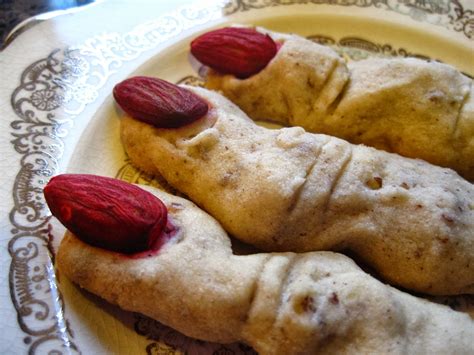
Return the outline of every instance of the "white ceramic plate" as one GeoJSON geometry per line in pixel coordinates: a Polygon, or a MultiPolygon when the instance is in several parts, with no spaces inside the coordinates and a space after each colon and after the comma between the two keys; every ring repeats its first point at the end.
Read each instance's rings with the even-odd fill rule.
{"type": "MultiPolygon", "coordinates": [[[[60,275],[56,277],[50,259],[63,233],[63,228],[49,216],[42,194],[42,188],[51,176],[64,171],[87,173],[118,177],[128,181],[148,184],[157,182],[135,170],[128,162],[119,141],[119,117],[110,94],[114,84],[131,75],[151,75],[175,82],[198,82],[195,71],[190,64],[188,49],[190,40],[202,31],[232,23],[260,25],[276,31],[297,33],[333,47],[348,60],[357,60],[370,56],[415,56],[439,60],[453,65],[470,76],[474,75],[473,59],[474,17],[472,10],[456,1],[409,1],[389,0],[385,3],[375,0],[321,0],[315,1],[235,0],[225,4],[209,3],[183,7],[147,22],[137,24],[127,32],[100,33],[74,46],[64,46],[25,66],[21,79],[11,94],[10,104],[13,113],[11,127],[12,159],[19,161],[19,169],[12,178],[12,208],[3,231],[5,246],[8,250],[2,271],[8,281],[9,293],[1,293],[2,303],[16,312],[16,318],[3,336],[0,348],[8,352],[11,344],[20,351],[43,354],[53,350],[59,353],[135,353],[171,354],[182,352],[193,354],[210,354],[253,353],[251,349],[241,344],[223,345],[206,343],[187,338],[170,329],[140,315],[124,312],[77,288],[60,275]]],[[[443,299],[456,309],[466,309],[474,305],[472,297],[443,299]]]]}

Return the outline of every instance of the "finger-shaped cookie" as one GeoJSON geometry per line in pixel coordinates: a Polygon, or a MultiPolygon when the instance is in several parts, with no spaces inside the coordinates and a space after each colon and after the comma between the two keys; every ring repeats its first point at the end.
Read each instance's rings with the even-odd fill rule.
{"type": "MultiPolygon", "coordinates": [[[[121,135],[124,146],[132,162],[141,169],[153,174],[162,174],[167,181],[216,218],[231,235],[267,251],[310,251],[317,250],[350,251],[372,267],[386,280],[396,285],[430,294],[474,293],[474,187],[451,170],[363,146],[352,145],[342,140],[324,135],[311,134],[298,127],[271,130],[258,126],[228,100],[214,92],[197,88],[187,88],[209,104],[208,113],[189,125],[174,129],[163,129],[127,116],[121,121],[121,135]]],[[[118,87],[129,85],[127,80],[118,87]]]]}
{"type": "Polygon", "coordinates": [[[388,59],[376,58],[351,62],[347,66],[338,55],[330,49],[295,35],[290,36],[259,29],[262,33],[246,28],[230,28],[213,31],[203,35],[192,42],[191,51],[199,60],[215,69],[208,72],[206,86],[221,92],[235,103],[253,119],[274,121],[291,126],[301,126],[308,131],[336,136],[354,143],[361,143],[413,158],[420,158],[437,165],[452,168],[468,179],[474,180],[474,90],[473,81],[449,65],[410,58],[398,58],[388,59]],[[272,58],[266,60],[266,67],[261,66],[245,77],[239,76],[239,62],[221,60],[227,71],[214,64],[215,57],[238,56],[247,57],[246,36],[252,44],[256,38],[267,38],[269,34],[280,48],[272,58]],[[253,31],[254,35],[243,35],[241,31],[253,31]],[[240,39],[236,44],[232,34],[240,39]],[[218,35],[226,30],[226,36],[218,35]],[[239,47],[237,54],[233,47],[239,47]]]}
{"type": "MultiPolygon", "coordinates": [[[[168,210],[158,213],[160,223],[165,219],[168,226],[155,238],[165,240],[158,249],[150,245],[130,254],[125,248],[114,252],[115,233],[108,218],[99,218],[85,208],[89,202],[93,212],[124,219],[125,226],[135,223],[129,231],[131,245],[137,240],[137,232],[145,221],[137,222],[133,212],[144,200],[147,207],[154,202],[136,187],[123,187],[112,199],[109,194],[125,183],[105,178],[71,175],[57,178],[46,190],[47,201],[60,219],[70,226],[92,224],[95,235],[92,239],[88,230],[77,236],[68,232],[60,244],[56,260],[60,271],[81,287],[124,309],[145,314],[192,337],[222,343],[243,341],[254,347],[260,354],[293,354],[374,352],[381,353],[443,353],[468,353],[472,348],[471,335],[474,331],[474,321],[467,315],[404,293],[381,283],[361,270],[346,256],[329,252],[257,254],[242,256],[233,255],[228,236],[215,220],[190,202],[152,188],[147,188],[168,210]],[[89,186],[92,198],[85,197],[84,186],[89,186]],[[70,197],[57,189],[66,189],[71,192],[70,197]],[[130,215],[122,215],[116,211],[126,211],[130,215]],[[92,240],[101,247],[89,245],[92,240]],[[103,201],[109,206],[106,210],[102,206],[103,201]]],[[[153,214],[144,220],[156,220],[153,214]]],[[[121,236],[118,241],[122,244],[126,237],[121,236]]]]}

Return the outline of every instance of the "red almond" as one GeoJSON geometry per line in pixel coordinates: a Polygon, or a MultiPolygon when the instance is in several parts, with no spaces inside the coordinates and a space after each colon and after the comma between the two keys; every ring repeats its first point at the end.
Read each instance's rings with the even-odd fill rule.
{"type": "Polygon", "coordinates": [[[109,250],[127,254],[131,254],[147,250],[154,250],[155,246],[161,246],[161,239],[166,239],[167,210],[165,205],[154,195],[134,185],[112,178],[83,174],[63,174],[52,178],[44,189],[45,199],[53,215],[69,230],[82,240],[91,245],[109,250]]]}
{"type": "Polygon", "coordinates": [[[192,92],[186,89],[163,80],[156,78],[141,76],[137,76],[125,80],[114,87],[113,94],[116,101],[123,110],[134,118],[153,125],[160,128],[175,128],[183,126],[192,122],[204,116],[208,110],[208,105],[206,101],[192,92]]]}
{"type": "Polygon", "coordinates": [[[232,74],[241,79],[247,78],[261,71],[277,53],[277,46],[270,36],[249,28],[228,27],[209,32],[204,34],[192,41],[191,46],[191,53],[202,63],[221,73],[228,74],[232,74]]]}

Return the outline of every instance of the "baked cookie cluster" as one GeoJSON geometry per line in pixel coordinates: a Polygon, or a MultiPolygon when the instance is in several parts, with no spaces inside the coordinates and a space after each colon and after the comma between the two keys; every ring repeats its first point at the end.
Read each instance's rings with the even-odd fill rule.
{"type": "Polygon", "coordinates": [[[465,314],[414,296],[393,287],[431,295],[474,294],[474,186],[456,172],[419,159],[454,168],[469,179],[473,177],[473,148],[472,81],[448,66],[414,60],[371,60],[347,66],[334,52],[295,36],[276,34],[263,29],[229,28],[208,33],[192,42],[192,53],[210,67],[206,85],[231,98],[207,89],[175,85],[156,78],[133,77],[115,86],[114,98],[124,111],[121,121],[121,140],[133,164],[147,173],[158,174],[194,202],[152,188],[135,186],[113,179],[84,175],[65,175],[53,178],[44,191],[53,214],[69,229],[56,255],[58,267],[75,283],[126,310],[143,313],[191,337],[216,342],[244,341],[263,354],[364,353],[470,353],[474,321],[465,314]],[[248,255],[235,255],[228,234],[262,251],[248,255]],[[252,120],[265,118],[292,126],[274,130],[259,126],[252,120]],[[376,277],[365,272],[348,255],[369,268],[376,277]],[[429,159],[429,154],[450,160],[443,164],[429,159]],[[211,51],[216,42],[220,50],[211,51]]]}

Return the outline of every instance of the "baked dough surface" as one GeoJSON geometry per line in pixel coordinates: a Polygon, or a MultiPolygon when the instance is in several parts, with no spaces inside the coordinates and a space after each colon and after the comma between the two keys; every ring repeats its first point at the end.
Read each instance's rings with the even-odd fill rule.
{"type": "Polygon", "coordinates": [[[206,87],[220,91],[249,115],[252,119],[273,121],[292,126],[301,126],[308,131],[336,136],[357,144],[361,143],[412,158],[420,158],[437,165],[452,168],[469,180],[474,181],[474,81],[448,65],[436,62],[428,62],[413,58],[396,58],[390,59],[372,58],[346,64],[333,50],[295,35],[285,35],[261,29],[283,44],[279,51],[265,69],[247,79],[238,79],[231,75],[223,75],[211,70],[207,77],[206,87]]]}
{"type": "Polygon", "coordinates": [[[125,116],[121,124],[121,135],[124,146],[132,162],[141,169],[150,173],[163,175],[167,181],[216,218],[231,235],[267,251],[293,251],[300,252],[318,250],[349,251],[371,266],[387,281],[394,285],[430,294],[451,294],[474,293],[474,186],[450,170],[434,166],[420,160],[413,160],[360,145],[352,145],[340,139],[324,135],[307,133],[300,127],[271,130],[258,126],[233,104],[221,96],[208,90],[188,87],[211,104],[208,115],[191,125],[173,130],[160,129],[125,116]]]}
{"type": "Polygon", "coordinates": [[[329,252],[255,254],[244,256],[233,255],[227,235],[215,220],[188,201],[155,189],[144,187],[161,199],[169,209],[170,217],[179,233],[153,257],[134,259],[124,255],[87,245],[69,232],[60,244],[56,260],[60,271],[78,285],[127,310],[145,314],[192,337],[222,343],[245,341],[262,354],[367,353],[446,353],[467,354],[472,352],[472,335],[474,331],[474,321],[467,315],[409,295],[383,284],[364,272],[350,259],[340,254],[329,252]]]}

